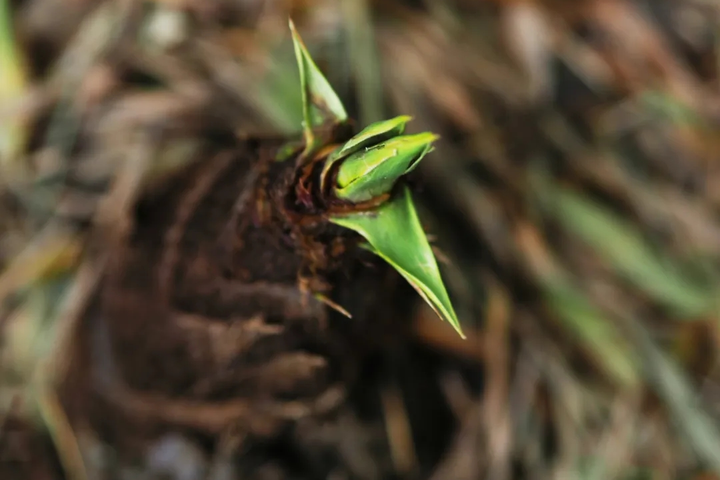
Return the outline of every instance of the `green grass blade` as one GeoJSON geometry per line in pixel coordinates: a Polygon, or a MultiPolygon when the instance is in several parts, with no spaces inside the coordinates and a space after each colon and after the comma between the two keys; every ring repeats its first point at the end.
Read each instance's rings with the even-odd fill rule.
{"type": "MultiPolygon", "coordinates": [[[[27,82],[25,69],[21,54],[18,50],[15,40],[10,6],[8,0],[0,0],[0,104],[18,99],[20,95],[24,90],[27,82]]],[[[9,162],[16,162],[16,157],[24,146],[26,139],[25,127],[21,121],[11,120],[0,125],[0,160],[6,168],[13,166],[9,162]]]]}
{"type": "Polygon", "coordinates": [[[638,231],[628,222],[622,220],[608,210],[582,196],[561,188],[548,188],[544,195],[548,195],[553,201],[552,214],[556,216],[567,229],[580,237],[597,251],[603,257],[612,264],[617,271],[660,303],[673,310],[676,314],[687,317],[704,314],[714,308],[715,302],[713,292],[706,285],[698,285],[683,276],[675,264],[668,259],[659,257],[638,231]]]}
{"type": "Polygon", "coordinates": [[[638,386],[640,381],[640,375],[637,360],[611,320],[606,318],[604,314],[589,301],[581,291],[568,282],[557,279],[553,279],[546,282],[543,287],[548,305],[563,324],[565,328],[575,335],[601,366],[605,372],[619,384],[625,387],[632,388],[638,386]]]}
{"type": "Polygon", "coordinates": [[[374,34],[374,28],[371,10],[368,0],[343,0],[342,7],[348,39],[347,43],[348,51],[357,85],[357,93],[359,101],[359,115],[361,123],[368,124],[379,120],[384,117],[383,106],[383,89],[380,71],[381,62],[378,56],[378,52],[374,34]]]}
{"type": "Polygon", "coordinates": [[[711,468],[716,474],[720,474],[720,433],[716,427],[717,423],[712,418],[702,407],[693,391],[689,381],[683,372],[673,360],[655,344],[646,330],[638,321],[633,320],[628,323],[635,339],[633,339],[644,359],[646,375],[656,391],[667,406],[674,418],[676,426],[683,434],[698,457],[711,468]]]}

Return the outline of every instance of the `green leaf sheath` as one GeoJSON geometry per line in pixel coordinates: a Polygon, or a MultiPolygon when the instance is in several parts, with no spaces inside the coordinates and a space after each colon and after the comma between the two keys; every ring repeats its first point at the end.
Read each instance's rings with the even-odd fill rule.
{"type": "Polygon", "coordinates": [[[430,151],[432,144],[438,137],[431,133],[425,133],[397,137],[363,151],[357,152],[346,159],[339,168],[335,193],[338,198],[358,202],[366,201],[383,194],[388,193],[399,178],[411,171],[426,154],[430,151]]]}

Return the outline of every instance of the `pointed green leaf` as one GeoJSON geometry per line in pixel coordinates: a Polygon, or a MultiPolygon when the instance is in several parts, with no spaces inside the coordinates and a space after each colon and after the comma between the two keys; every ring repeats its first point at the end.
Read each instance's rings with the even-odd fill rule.
{"type": "Polygon", "coordinates": [[[347,121],[347,114],[342,103],[330,84],[313,61],[295,27],[291,19],[289,23],[292,34],[295,53],[300,74],[303,108],[303,128],[306,141],[306,152],[314,148],[314,139],[313,128],[321,125],[328,120],[338,123],[347,121]]]}
{"type": "Polygon", "coordinates": [[[393,266],[419,293],[441,318],[449,322],[464,340],[465,338],[442,280],[438,266],[429,243],[421,225],[408,187],[404,186],[401,194],[372,211],[332,217],[331,222],[355,231],[367,239],[373,252],[393,266]]]}
{"type": "Polygon", "coordinates": [[[384,141],[400,135],[404,132],[406,123],[411,120],[411,117],[404,115],[388,120],[373,123],[354,136],[341,147],[334,151],[329,157],[323,169],[321,176],[321,187],[324,191],[327,174],[336,162],[357,152],[364,148],[368,148],[384,141]]]}

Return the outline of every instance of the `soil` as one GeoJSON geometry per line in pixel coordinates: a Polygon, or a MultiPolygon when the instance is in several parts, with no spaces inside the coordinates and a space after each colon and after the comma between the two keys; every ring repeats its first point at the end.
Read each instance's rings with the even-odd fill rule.
{"type": "MultiPolygon", "coordinates": [[[[357,235],[324,221],[298,222],[298,211],[288,211],[296,168],[293,161],[273,161],[282,142],[249,140],[235,148],[204,151],[199,160],[138,201],[133,233],[118,251],[112,253],[107,272],[81,327],[77,352],[62,397],[74,425],[86,425],[128,465],[150,461],[154,448],[176,435],[200,449],[200,458],[215,458],[220,450],[239,478],[355,478],[392,478],[396,475],[385,433],[381,392],[400,370],[410,397],[422,396],[422,403],[409,402],[409,418],[422,419],[434,439],[420,441],[417,451],[428,452],[422,463],[434,464],[448,439],[453,422],[431,372],[419,368],[407,334],[415,294],[391,268],[360,247],[357,235]],[[309,286],[353,314],[351,319],[306,292],[309,286]],[[237,440],[229,452],[222,442],[229,437],[237,440]],[[426,420],[430,414],[444,429],[426,420]]],[[[115,468],[104,467],[107,476],[115,468]]]]}

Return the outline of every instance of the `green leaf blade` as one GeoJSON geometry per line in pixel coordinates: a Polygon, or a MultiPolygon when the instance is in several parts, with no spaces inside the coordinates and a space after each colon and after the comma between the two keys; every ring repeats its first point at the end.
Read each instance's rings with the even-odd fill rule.
{"type": "Polygon", "coordinates": [[[463,332],[443,283],[437,263],[429,243],[421,225],[408,187],[404,186],[401,194],[384,204],[374,211],[331,217],[332,222],[357,232],[369,242],[371,250],[391,265],[410,283],[442,319],[448,321],[463,339],[466,338],[463,332]]]}
{"type": "Polygon", "coordinates": [[[290,19],[289,24],[292,34],[295,53],[300,74],[303,108],[303,128],[308,150],[314,147],[314,139],[313,128],[320,126],[326,121],[341,123],[346,121],[348,116],[340,99],[328,81],[314,62],[296,29],[294,23],[290,19]]]}
{"type": "Polygon", "coordinates": [[[580,288],[576,287],[569,279],[559,277],[548,279],[542,283],[543,290],[548,307],[557,317],[564,327],[578,339],[586,350],[598,363],[600,367],[620,385],[627,388],[636,388],[640,385],[641,377],[639,361],[634,354],[631,347],[614,323],[600,308],[596,307],[580,288]]]}
{"type": "MultiPolygon", "coordinates": [[[[8,0],[0,0],[0,104],[13,101],[19,98],[27,88],[27,73],[24,58],[15,38],[14,26],[12,22],[12,11],[8,0]]],[[[12,168],[14,172],[23,173],[24,167],[18,163],[17,158],[28,140],[27,123],[17,118],[12,118],[5,121],[0,130],[0,161],[8,173],[12,168]]]]}
{"type": "Polygon", "coordinates": [[[555,187],[547,189],[543,194],[553,202],[552,214],[569,230],[595,249],[601,257],[605,259],[623,276],[630,282],[673,311],[674,314],[687,318],[694,318],[712,311],[716,303],[712,290],[685,277],[678,263],[655,252],[634,226],[620,218],[608,209],[585,197],[569,190],[555,187]]]}

